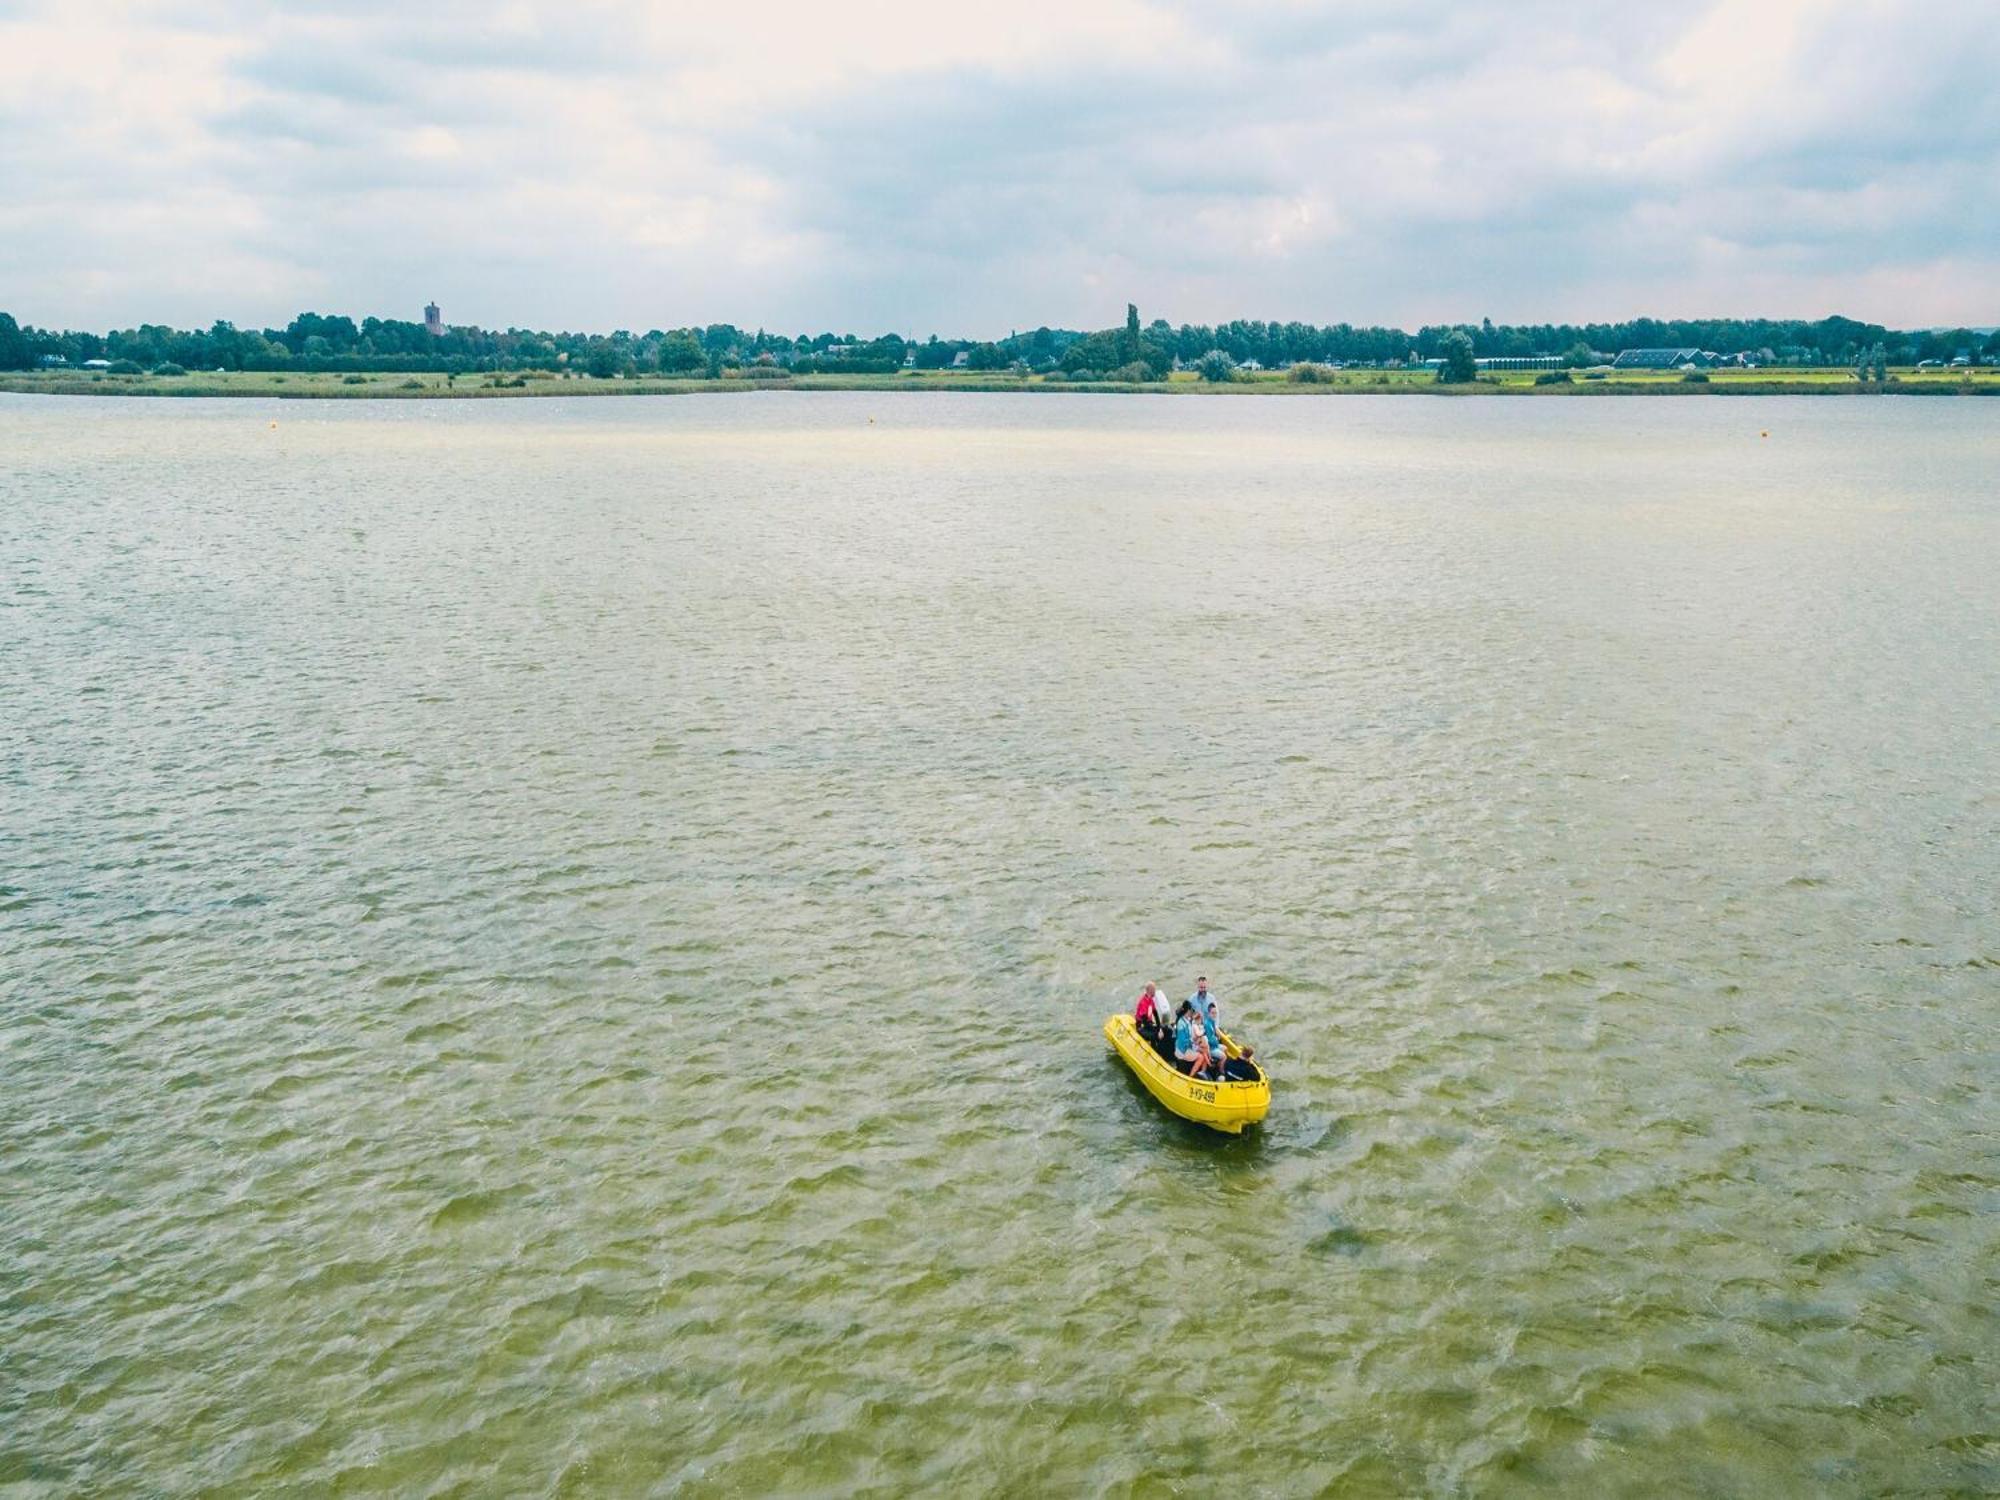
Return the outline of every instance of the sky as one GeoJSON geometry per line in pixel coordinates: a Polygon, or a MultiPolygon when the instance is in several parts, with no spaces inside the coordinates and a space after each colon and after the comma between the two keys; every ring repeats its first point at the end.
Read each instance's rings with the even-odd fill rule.
{"type": "Polygon", "coordinates": [[[1129,301],[1174,323],[1246,318],[1404,325],[1707,316],[1854,317],[1900,327],[2000,322],[2000,0],[1723,0],[1641,5],[1592,0],[1005,0],[764,0],[744,5],[616,0],[295,0],[0,0],[0,309],[42,327],[281,325],[300,310],[414,318],[435,297],[450,322],[596,331],[728,322],[774,330],[998,336],[1016,328],[1111,326],[1129,301]]]}

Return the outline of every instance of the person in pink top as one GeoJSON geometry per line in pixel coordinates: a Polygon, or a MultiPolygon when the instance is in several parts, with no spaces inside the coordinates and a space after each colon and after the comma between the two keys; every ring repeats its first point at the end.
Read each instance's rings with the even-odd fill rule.
{"type": "Polygon", "coordinates": [[[1136,1028],[1142,1037],[1150,1042],[1156,1042],[1163,1030],[1155,984],[1149,982],[1145,986],[1135,1005],[1134,1018],[1136,1028]]]}

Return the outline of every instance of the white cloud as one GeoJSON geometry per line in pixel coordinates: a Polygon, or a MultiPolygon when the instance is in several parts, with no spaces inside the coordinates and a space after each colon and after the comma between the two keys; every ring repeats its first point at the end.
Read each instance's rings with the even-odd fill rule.
{"type": "Polygon", "coordinates": [[[1999,33],[1983,0],[1723,0],[1697,11],[1524,0],[1508,5],[1030,0],[984,8],[899,0],[853,5],[659,6],[624,0],[488,4],[163,2],[110,7],[15,3],[0,16],[0,296],[36,323],[282,322],[300,307],[406,315],[435,294],[453,318],[503,325],[640,328],[722,318],[789,329],[999,332],[1040,322],[1100,327],[1136,298],[1146,313],[1199,322],[1236,315],[1362,322],[1844,312],[1896,324],[1993,320],[2000,265],[1999,33]]]}

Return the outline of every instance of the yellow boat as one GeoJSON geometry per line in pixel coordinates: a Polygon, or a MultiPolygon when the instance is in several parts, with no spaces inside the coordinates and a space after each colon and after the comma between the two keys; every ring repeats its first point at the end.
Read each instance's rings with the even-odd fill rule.
{"type": "MultiPolygon", "coordinates": [[[[1165,1059],[1139,1034],[1131,1014],[1120,1012],[1107,1018],[1103,1030],[1112,1047],[1153,1096],[1174,1114],[1231,1135],[1264,1119],[1270,1107],[1269,1079],[1259,1064],[1250,1064],[1256,1071],[1255,1079],[1218,1081],[1193,1078],[1183,1073],[1165,1059]]],[[[1240,1058],[1241,1050],[1224,1032],[1223,1047],[1231,1058],[1240,1058]]]]}

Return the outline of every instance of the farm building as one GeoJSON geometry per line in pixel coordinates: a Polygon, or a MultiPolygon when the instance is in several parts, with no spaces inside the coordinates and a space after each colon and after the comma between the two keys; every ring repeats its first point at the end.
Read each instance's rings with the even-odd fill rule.
{"type": "Polygon", "coordinates": [[[1612,363],[1613,369],[1652,369],[1663,370],[1693,368],[1702,369],[1711,368],[1723,362],[1718,354],[1693,348],[1643,348],[1626,350],[1619,353],[1612,363]]]}

